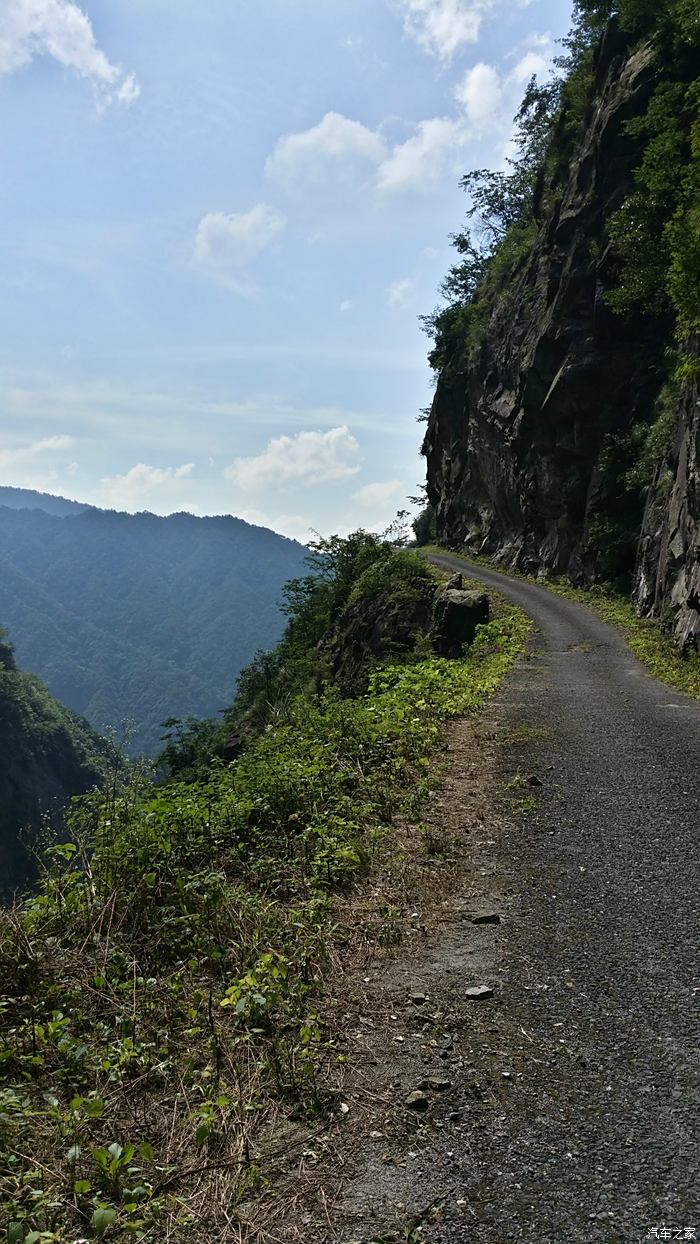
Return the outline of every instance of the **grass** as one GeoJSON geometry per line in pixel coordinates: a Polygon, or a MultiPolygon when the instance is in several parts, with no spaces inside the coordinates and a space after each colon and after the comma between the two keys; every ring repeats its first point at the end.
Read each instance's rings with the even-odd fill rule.
{"type": "Polygon", "coordinates": [[[700,655],[682,655],[672,640],[665,634],[657,621],[637,616],[631,601],[610,588],[594,585],[587,589],[577,588],[565,582],[556,581],[543,584],[556,594],[592,609],[606,622],[616,628],[624,637],[630,649],[655,678],[695,698],[700,698],[700,655]]]}
{"type": "Polygon", "coordinates": [[[75,802],[69,821],[70,840],[52,849],[39,890],[14,909],[0,912],[0,1231],[9,1244],[73,1244],[77,1240],[171,1242],[244,1238],[247,1204],[265,1194],[279,1155],[270,1141],[277,1119],[326,1120],[337,1110],[345,1057],[336,1045],[330,998],[361,941],[364,952],[400,937],[401,899],[379,883],[398,848],[398,822],[417,823],[438,782],[433,762],[446,720],[477,711],[498,686],[524,645],[530,623],[518,609],[499,611],[463,660],[428,659],[376,670],[367,695],[343,701],[330,689],[317,698],[298,697],[282,723],[266,731],[233,766],[213,768],[207,780],[92,795],[75,802]]]}
{"type": "MultiPolygon", "coordinates": [[[[596,585],[586,588],[578,588],[564,580],[541,580],[504,567],[489,559],[479,556],[466,557],[450,551],[450,555],[468,563],[481,564],[504,575],[527,580],[547,589],[551,592],[593,610],[600,618],[620,632],[631,650],[652,675],[660,681],[695,698],[700,698],[700,654],[683,655],[656,620],[637,616],[631,601],[608,586],[596,585]]],[[[424,551],[439,554],[448,551],[431,545],[424,551]]]]}

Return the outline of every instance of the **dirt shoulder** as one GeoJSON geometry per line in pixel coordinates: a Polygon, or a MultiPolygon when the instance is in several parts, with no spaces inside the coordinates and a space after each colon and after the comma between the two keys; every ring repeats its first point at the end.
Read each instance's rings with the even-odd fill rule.
{"type": "MultiPolygon", "coordinates": [[[[480,717],[453,722],[446,731],[439,793],[423,823],[423,849],[413,860],[407,840],[405,862],[412,906],[398,946],[385,947],[344,980],[337,998],[339,1045],[347,1056],[348,1072],[339,1086],[338,1106],[330,1126],[307,1134],[286,1123],[283,1129],[295,1145],[256,1223],[272,1240],[318,1244],[423,1239],[422,1228],[450,1213],[469,1223],[471,1210],[449,1148],[465,1152],[478,1143],[486,1121],[502,1111],[518,1061],[498,1003],[508,925],[518,901],[514,882],[497,874],[490,855],[497,838],[514,826],[512,806],[524,797],[521,783],[506,791],[500,769],[503,730],[492,709],[480,717]]],[[[509,738],[509,749],[516,749],[530,737],[524,729],[519,740],[509,738]]]]}

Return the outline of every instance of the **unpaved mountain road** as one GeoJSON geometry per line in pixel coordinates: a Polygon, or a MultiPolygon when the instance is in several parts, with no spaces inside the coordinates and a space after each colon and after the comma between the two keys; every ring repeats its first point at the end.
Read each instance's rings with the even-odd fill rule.
{"type": "Polygon", "coordinates": [[[519,896],[502,928],[503,950],[494,999],[478,1005],[507,1013],[509,1032],[523,1034],[505,1073],[504,1110],[495,1111],[473,1144],[460,1148],[455,1132],[434,1135],[425,1154],[433,1173],[442,1166],[446,1183],[461,1189],[472,1210],[461,1215],[446,1202],[442,1222],[426,1226],[424,1238],[444,1244],[525,1240],[543,1244],[607,1244],[655,1239],[700,1239],[700,1177],[698,1133],[698,833],[700,826],[700,704],[650,678],[619,635],[590,612],[539,587],[445,555],[430,557],[442,569],[464,572],[522,606],[538,627],[530,662],[522,662],[497,698],[499,720],[530,740],[516,750],[518,770],[544,783],[522,793],[537,795],[537,807],[522,819],[519,832],[505,834],[491,847],[490,868],[515,884],[519,896]]]}

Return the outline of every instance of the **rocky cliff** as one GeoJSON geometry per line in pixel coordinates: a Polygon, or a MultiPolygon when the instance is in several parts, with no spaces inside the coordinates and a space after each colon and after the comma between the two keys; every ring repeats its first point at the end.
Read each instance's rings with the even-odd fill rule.
{"type": "MultiPolygon", "coordinates": [[[[527,572],[565,574],[580,583],[602,578],[632,582],[640,610],[670,618],[682,642],[700,643],[700,518],[698,381],[668,390],[668,354],[675,327],[669,306],[631,308],[621,315],[611,304],[620,269],[609,236],[609,224],[632,192],[646,139],[634,120],[644,117],[663,70],[655,40],[634,40],[611,20],[595,52],[588,102],[569,159],[546,162],[536,187],[529,245],[497,282],[489,273],[477,288],[470,310],[478,312],[482,332],[450,351],[440,372],[423,448],[427,463],[427,486],[441,544],[483,553],[527,572]],[[661,391],[674,406],[675,435],[646,497],[633,468],[635,447],[659,418],[658,402],[661,391]]],[[[559,144],[560,115],[550,142],[550,151],[559,144]]]]}
{"type": "MultiPolygon", "coordinates": [[[[700,386],[696,378],[687,382],[682,390],[673,445],[660,464],[649,492],[644,516],[634,583],[634,597],[642,613],[659,617],[673,629],[676,640],[684,648],[700,648],[700,386]]],[[[695,356],[700,355],[700,344],[696,338],[690,345],[695,356]]]]}

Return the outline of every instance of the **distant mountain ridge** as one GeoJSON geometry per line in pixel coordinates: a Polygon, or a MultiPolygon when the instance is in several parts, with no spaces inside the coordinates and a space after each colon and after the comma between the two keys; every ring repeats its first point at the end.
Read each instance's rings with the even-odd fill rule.
{"type": "Polygon", "coordinates": [[[31,490],[5,486],[0,486],[0,506],[4,506],[14,509],[40,509],[47,513],[62,516],[79,513],[95,508],[87,504],[81,503],[62,497],[31,490]]]}
{"type": "Polygon", "coordinates": [[[182,513],[163,518],[146,513],[134,515],[100,509],[30,491],[2,488],[0,492],[0,618],[12,635],[19,664],[39,674],[55,697],[102,731],[129,721],[136,726],[130,750],[153,752],[158,749],[163,719],[213,716],[232,701],[237,675],[259,649],[276,645],[285,621],[278,607],[284,582],[304,572],[305,548],[291,540],[233,517],[200,518],[182,513]]]}

